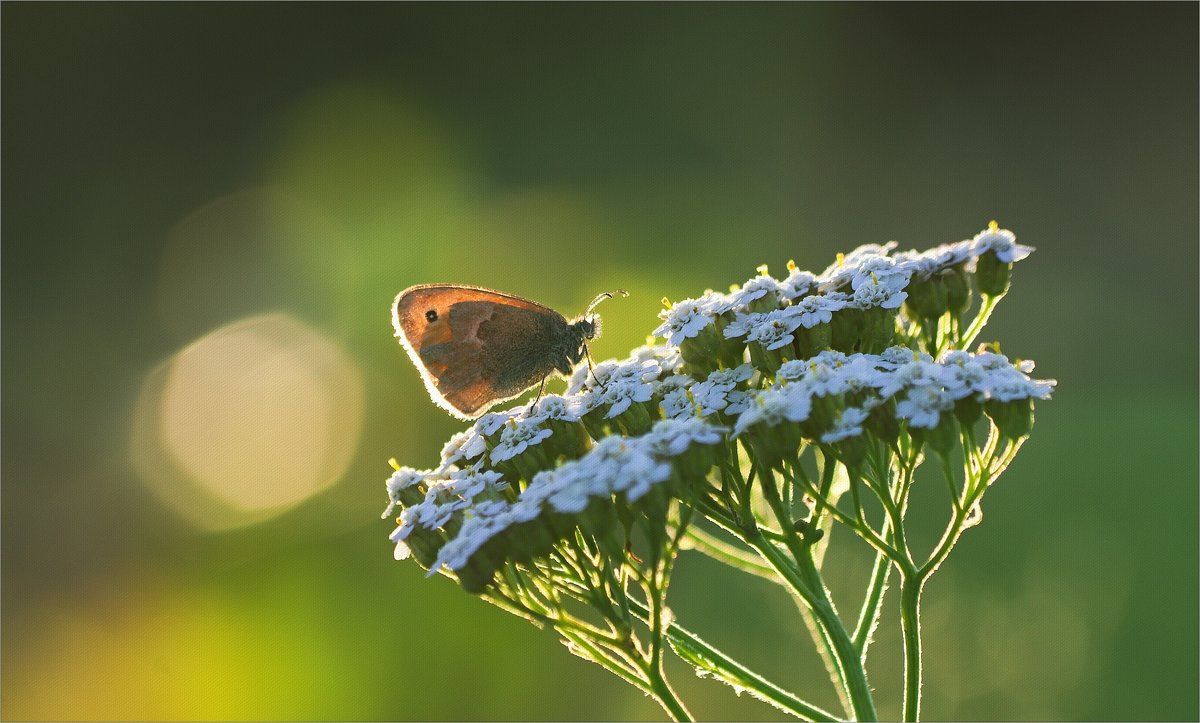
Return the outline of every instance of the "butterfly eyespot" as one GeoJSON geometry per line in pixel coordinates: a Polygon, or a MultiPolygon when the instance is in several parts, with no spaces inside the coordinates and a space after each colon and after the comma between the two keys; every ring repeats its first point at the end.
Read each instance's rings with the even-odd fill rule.
{"type": "Polygon", "coordinates": [[[425,313],[425,317],[428,322],[434,322],[438,320],[438,313],[434,310],[430,309],[425,313]]]}

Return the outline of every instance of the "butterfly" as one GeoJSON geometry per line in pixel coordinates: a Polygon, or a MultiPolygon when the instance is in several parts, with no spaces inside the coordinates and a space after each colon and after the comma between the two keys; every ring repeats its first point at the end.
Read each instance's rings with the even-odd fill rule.
{"type": "Polygon", "coordinates": [[[588,355],[587,344],[601,335],[600,317],[591,313],[598,303],[617,294],[627,296],[623,290],[598,295],[581,317],[570,321],[551,308],[520,297],[480,287],[452,284],[428,284],[410,287],[397,295],[392,310],[394,331],[420,373],[433,401],[452,415],[463,420],[475,419],[496,403],[515,398],[541,381],[542,391],[550,374],[570,375],[575,365],[588,355]]]}

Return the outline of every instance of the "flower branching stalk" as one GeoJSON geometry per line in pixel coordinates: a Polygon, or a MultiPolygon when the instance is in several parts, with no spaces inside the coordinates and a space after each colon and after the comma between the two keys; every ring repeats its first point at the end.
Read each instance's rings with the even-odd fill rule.
{"type": "Polygon", "coordinates": [[[873,633],[884,614],[889,582],[899,577],[899,619],[904,641],[904,719],[919,719],[922,663],[920,604],[925,586],[967,529],[980,523],[982,497],[1013,459],[1032,430],[1034,401],[1048,399],[1055,382],[1031,379],[1032,362],[1010,360],[994,345],[968,351],[1009,289],[1013,264],[1032,252],[994,224],[971,239],[919,252],[895,253],[895,243],[859,247],[816,275],[789,264],[786,279],[760,272],[743,285],[666,305],[653,343],[574,374],[565,393],[485,416],[446,443],[439,466],[422,471],[393,463],[386,517],[401,509],[392,537],[398,559],[412,557],[432,575],[442,573],[502,609],[555,631],[573,654],[597,664],[649,696],[677,721],[693,717],[668,680],[663,663],[669,651],[697,670],[803,720],[878,719],[865,666],[873,633]],[[706,555],[742,573],[770,579],[794,598],[842,704],[837,714],[816,706],[725,655],[676,622],[668,604],[669,581],[683,549],[706,555]],[[905,520],[917,470],[928,461],[939,470],[947,489],[947,525],[931,550],[913,550],[905,520]],[[856,617],[844,619],[821,575],[822,562],[834,537],[839,545],[865,544],[875,555],[856,617]]]}

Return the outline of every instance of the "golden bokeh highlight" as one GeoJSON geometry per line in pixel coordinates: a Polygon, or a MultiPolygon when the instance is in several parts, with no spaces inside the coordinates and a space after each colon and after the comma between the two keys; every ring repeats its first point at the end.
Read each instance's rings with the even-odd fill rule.
{"type": "Polygon", "coordinates": [[[340,346],[321,332],[283,313],[246,318],[217,329],[192,343],[147,376],[136,410],[132,444],[133,460],[148,488],[171,509],[202,529],[215,530],[243,526],[280,514],[340,480],[352,459],[360,436],[363,407],[363,385],[359,369],[340,346]]]}
{"type": "Polygon", "coordinates": [[[338,655],[334,644],[321,628],[304,624],[321,613],[307,599],[289,600],[291,607],[273,611],[285,624],[263,625],[271,600],[258,600],[215,588],[181,588],[164,581],[124,578],[119,591],[90,589],[29,614],[19,640],[7,642],[14,660],[23,661],[5,671],[5,720],[169,720],[304,719],[304,713],[321,707],[320,691],[329,685],[328,663],[338,655]],[[263,666],[261,657],[268,654],[287,659],[288,666],[263,666]],[[293,630],[304,625],[302,637],[293,630]]]}

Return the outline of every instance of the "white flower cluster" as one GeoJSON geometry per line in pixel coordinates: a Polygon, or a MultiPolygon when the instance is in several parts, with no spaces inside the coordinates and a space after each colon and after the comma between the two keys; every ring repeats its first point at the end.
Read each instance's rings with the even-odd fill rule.
{"type": "Polygon", "coordinates": [[[926,280],[939,273],[958,267],[973,273],[977,259],[991,252],[1000,263],[1011,264],[1028,256],[1034,249],[1017,244],[1013,232],[993,226],[970,239],[941,245],[923,252],[909,251],[891,255],[897,243],[863,245],[840,257],[818,276],[799,269],[789,262],[789,277],[779,282],[760,268],[760,273],[727,295],[709,291],[697,299],[682,299],[660,313],[661,323],[652,333],[675,347],[715,325],[723,315],[728,319],[722,330],[726,339],[744,338],[747,343],[755,342],[772,351],[791,343],[797,327],[809,328],[830,322],[834,313],[846,308],[896,310],[906,301],[909,283],[926,280]]]}
{"type": "Polygon", "coordinates": [[[961,351],[948,351],[939,362],[929,356],[898,345],[880,354],[845,354],[828,349],[810,360],[785,362],[780,368],[773,386],[755,393],[747,410],[738,417],[734,432],[741,435],[756,424],[776,425],[785,421],[796,423],[808,420],[813,409],[813,398],[846,395],[855,401],[837,409],[833,427],[821,435],[820,442],[831,443],[861,434],[863,425],[872,410],[893,398],[896,402],[895,417],[913,428],[932,429],[938,425],[941,413],[951,410],[957,401],[969,398],[981,404],[990,400],[1006,402],[1028,399],[1048,399],[1056,382],[1052,380],[1034,380],[1027,375],[1033,368],[1032,362],[1011,363],[1004,355],[988,352],[973,354],[961,351]]]}
{"type": "MultiPolygon", "coordinates": [[[[619,495],[625,502],[636,503],[656,485],[672,477],[672,460],[688,451],[692,445],[713,445],[721,441],[724,430],[697,419],[658,421],[648,434],[631,438],[612,436],[603,438],[583,457],[537,474],[514,501],[492,500],[473,505],[464,497],[459,502],[467,512],[457,535],[442,547],[429,574],[434,574],[443,565],[452,570],[461,570],[482,546],[513,525],[534,520],[547,510],[567,514],[581,513],[594,499],[607,500],[619,495]]],[[[429,506],[428,510],[412,515],[446,524],[452,511],[443,506],[429,506]]],[[[392,536],[400,545],[406,536],[405,516],[414,508],[405,509],[401,525],[392,536]]]]}
{"type": "Polygon", "coordinates": [[[383,516],[403,508],[392,536],[398,560],[414,549],[423,566],[470,572],[476,585],[485,584],[510,543],[525,551],[549,549],[524,540],[532,525],[549,525],[539,539],[563,539],[547,518],[591,514],[597,501],[634,506],[681,493],[680,481],[706,476],[714,463],[713,448],[738,438],[749,447],[792,455],[807,441],[835,445],[839,455],[854,451],[855,444],[838,445],[870,430],[894,442],[902,424],[909,430],[935,430],[951,410],[967,425],[987,411],[999,428],[1008,423],[1014,438],[1028,433],[1031,405],[1026,403],[1022,428],[1019,409],[995,409],[996,405],[1050,398],[1054,380],[1031,380],[1032,362],[1012,362],[1000,353],[947,351],[938,358],[897,342],[928,348],[936,346],[896,327],[896,316],[915,302],[921,319],[937,319],[928,302],[963,297],[964,274],[988,265],[993,296],[1007,290],[1009,264],[1026,257],[1033,249],[1016,244],[1014,234],[994,226],[970,239],[919,252],[894,253],[896,243],[860,246],[817,275],[788,265],[789,276],[780,282],[760,266],[758,275],[727,293],[710,292],[669,305],[653,334],[667,343],[635,348],[627,358],[577,368],[564,396],[546,395],[533,404],[487,414],[446,443],[434,470],[399,469],[387,482],[389,504],[383,516]],[[929,288],[945,282],[940,297],[929,288]]]}
{"type": "Polygon", "coordinates": [[[425,488],[424,501],[404,508],[398,521],[398,526],[389,538],[396,544],[395,559],[406,559],[410,553],[407,541],[416,529],[436,530],[445,526],[457,512],[478,506],[475,501],[487,492],[497,493],[506,488],[507,484],[500,473],[489,470],[457,470],[444,474],[428,471],[420,471],[405,467],[396,471],[388,481],[388,488],[392,500],[383,516],[388,517],[394,508],[402,491],[420,486],[425,488]]]}

